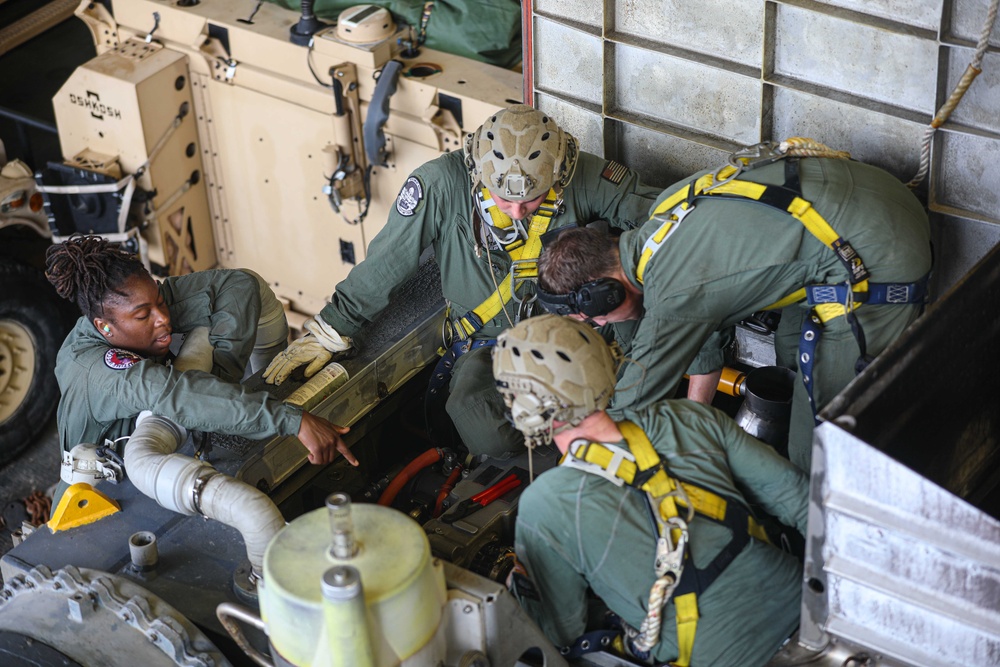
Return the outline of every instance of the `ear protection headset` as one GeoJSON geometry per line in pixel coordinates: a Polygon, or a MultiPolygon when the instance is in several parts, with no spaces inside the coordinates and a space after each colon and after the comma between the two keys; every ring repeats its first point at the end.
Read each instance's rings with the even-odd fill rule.
{"type": "Polygon", "coordinates": [[[625,301],[626,293],[624,285],[614,278],[603,277],[596,280],[585,283],[575,290],[565,294],[553,294],[537,286],[537,300],[548,312],[563,315],[581,314],[589,318],[606,315],[616,309],[625,301]]]}

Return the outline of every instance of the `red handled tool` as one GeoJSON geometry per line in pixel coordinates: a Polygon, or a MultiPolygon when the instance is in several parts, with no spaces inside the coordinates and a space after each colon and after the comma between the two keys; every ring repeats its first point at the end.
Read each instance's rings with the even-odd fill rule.
{"type": "Polygon", "coordinates": [[[441,517],[442,522],[449,524],[472,514],[498,499],[511,490],[520,486],[521,482],[516,473],[512,473],[493,485],[467,499],[460,502],[441,517]]]}

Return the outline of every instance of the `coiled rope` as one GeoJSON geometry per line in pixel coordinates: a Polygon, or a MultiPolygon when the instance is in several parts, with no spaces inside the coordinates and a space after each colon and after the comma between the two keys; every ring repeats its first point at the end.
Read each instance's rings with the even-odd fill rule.
{"type": "Polygon", "coordinates": [[[778,149],[781,153],[790,157],[821,157],[845,159],[850,159],[850,153],[846,151],[835,150],[824,144],[811,138],[799,137],[792,137],[780,143],[778,149]]]}

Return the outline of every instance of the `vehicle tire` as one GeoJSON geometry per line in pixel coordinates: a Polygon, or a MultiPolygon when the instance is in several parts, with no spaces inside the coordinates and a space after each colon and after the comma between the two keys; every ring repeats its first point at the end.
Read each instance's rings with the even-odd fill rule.
{"type": "Polygon", "coordinates": [[[56,355],[70,326],[66,305],[58,296],[41,271],[25,265],[0,260],[0,465],[7,464],[36,439],[41,430],[46,426],[58,402],[59,392],[54,373],[56,355]]]}

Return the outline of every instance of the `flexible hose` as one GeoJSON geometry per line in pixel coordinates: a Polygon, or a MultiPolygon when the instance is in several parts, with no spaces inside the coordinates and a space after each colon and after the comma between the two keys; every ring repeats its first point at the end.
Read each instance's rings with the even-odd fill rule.
{"type": "Polygon", "coordinates": [[[436,518],[441,515],[443,502],[453,488],[462,472],[462,466],[456,466],[451,472],[445,482],[442,486],[437,497],[432,517],[436,518]]]}
{"type": "Polygon", "coordinates": [[[907,185],[911,189],[920,186],[929,170],[932,139],[937,130],[950,116],[974,80],[981,72],[981,63],[989,44],[989,38],[997,17],[1000,0],[993,0],[991,4],[979,38],[974,56],[972,60],[947,100],[937,113],[930,124],[925,130],[921,146],[920,165],[918,171],[907,185]]]}
{"type": "Polygon", "coordinates": [[[129,478],[138,490],[165,508],[188,516],[199,514],[236,528],[243,537],[252,569],[258,575],[262,572],[264,551],[270,540],[284,524],[283,517],[270,498],[254,487],[219,472],[207,463],[176,453],[176,448],[186,439],[186,430],[166,418],[146,413],[140,416],[135,430],[126,445],[124,459],[129,478]]]}
{"type": "Polygon", "coordinates": [[[124,459],[129,478],[138,490],[165,508],[186,515],[193,515],[198,513],[193,501],[192,490],[197,479],[203,474],[212,470],[209,464],[174,452],[186,436],[186,431],[166,418],[143,413],[137,422],[137,427],[126,444],[124,459]]]}
{"type": "Polygon", "coordinates": [[[435,463],[441,459],[442,453],[440,449],[436,448],[432,448],[427,450],[412,461],[396,476],[382,494],[378,501],[379,505],[387,507],[391,505],[397,495],[404,485],[408,482],[421,470],[435,463]]]}
{"type": "Polygon", "coordinates": [[[260,575],[263,570],[264,553],[271,540],[285,524],[284,518],[272,500],[258,489],[232,477],[220,473],[208,479],[202,490],[200,507],[202,515],[238,529],[244,540],[248,559],[255,574],[260,575]]]}

